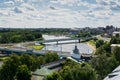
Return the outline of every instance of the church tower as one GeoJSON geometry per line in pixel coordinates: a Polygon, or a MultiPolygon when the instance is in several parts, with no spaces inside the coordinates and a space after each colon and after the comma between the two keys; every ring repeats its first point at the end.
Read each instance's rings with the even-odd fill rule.
{"type": "Polygon", "coordinates": [[[80,60],[81,59],[81,55],[79,51],[79,50],[75,44],[75,49],[74,47],[72,57],[75,59],[80,60]]]}

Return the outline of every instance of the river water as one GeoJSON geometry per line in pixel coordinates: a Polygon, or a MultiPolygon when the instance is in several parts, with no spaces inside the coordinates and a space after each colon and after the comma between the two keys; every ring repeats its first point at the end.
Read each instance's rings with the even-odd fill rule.
{"type": "MultiPolygon", "coordinates": [[[[75,47],[75,44],[79,50],[80,53],[83,54],[90,54],[94,51],[93,50],[90,46],[85,43],[75,43],[65,44],[61,44],[57,45],[56,43],[58,42],[52,42],[47,44],[51,44],[53,45],[48,45],[44,48],[42,49],[45,50],[58,51],[68,52],[72,54],[73,54],[73,51],[75,47]]],[[[70,38],[65,36],[61,36],[47,35],[43,35],[43,37],[45,40],[58,39],[63,39],[70,38]]],[[[74,40],[70,40],[72,41],[62,41],[58,43],[72,42],[77,42],[74,40]]]]}

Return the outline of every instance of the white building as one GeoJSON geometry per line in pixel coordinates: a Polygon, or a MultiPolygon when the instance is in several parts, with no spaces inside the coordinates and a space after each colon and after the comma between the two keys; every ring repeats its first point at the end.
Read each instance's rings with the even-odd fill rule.
{"type": "Polygon", "coordinates": [[[75,48],[73,51],[73,53],[71,57],[76,58],[74,59],[80,60],[81,59],[81,55],[78,48],[77,47],[76,45],[75,48]]]}
{"type": "Polygon", "coordinates": [[[111,52],[113,52],[115,47],[120,47],[120,44],[111,44],[111,52]]]}
{"type": "Polygon", "coordinates": [[[114,31],[112,35],[115,36],[119,35],[120,38],[120,31],[117,32],[116,30],[115,33],[114,31]]]}

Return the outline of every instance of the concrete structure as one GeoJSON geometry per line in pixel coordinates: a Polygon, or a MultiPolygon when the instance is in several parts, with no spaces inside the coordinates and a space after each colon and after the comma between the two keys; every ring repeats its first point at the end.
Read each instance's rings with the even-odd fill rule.
{"type": "Polygon", "coordinates": [[[108,76],[103,79],[106,80],[120,80],[120,66],[119,66],[109,74],[108,75],[108,76]]]}
{"type": "Polygon", "coordinates": [[[81,39],[79,38],[67,38],[65,39],[53,39],[49,40],[37,41],[36,43],[42,44],[47,43],[53,42],[57,42],[57,45],[59,41],[67,41],[74,40],[78,40],[80,42],[81,39]]]}
{"type": "Polygon", "coordinates": [[[70,53],[68,52],[64,52],[63,50],[61,55],[61,51],[55,51],[41,50],[35,50],[27,49],[13,48],[4,48],[0,47],[0,51],[2,54],[6,54],[9,55],[13,53],[20,54],[28,53],[29,54],[41,55],[44,56],[46,52],[57,52],[58,55],[62,57],[69,57],[70,55],[70,53]]]}

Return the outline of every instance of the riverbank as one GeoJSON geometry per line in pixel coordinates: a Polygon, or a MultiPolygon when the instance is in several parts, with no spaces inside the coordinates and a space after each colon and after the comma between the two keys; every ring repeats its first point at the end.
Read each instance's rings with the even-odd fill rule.
{"type": "Polygon", "coordinates": [[[86,44],[94,50],[94,54],[96,50],[96,48],[95,43],[94,43],[90,41],[86,42],[86,44]]]}

